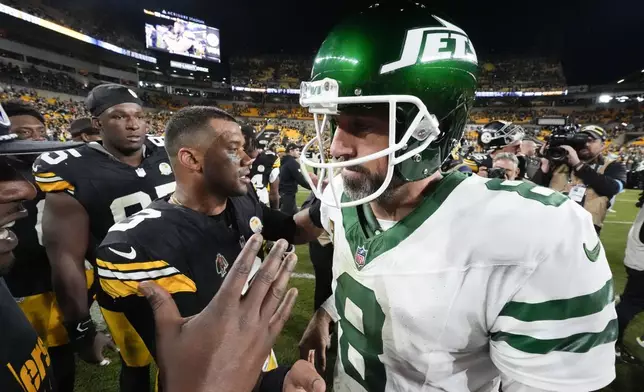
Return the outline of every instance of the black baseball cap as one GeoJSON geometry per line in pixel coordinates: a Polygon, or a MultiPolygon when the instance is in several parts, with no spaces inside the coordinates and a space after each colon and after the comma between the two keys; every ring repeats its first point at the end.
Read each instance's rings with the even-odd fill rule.
{"type": "Polygon", "coordinates": [[[604,129],[598,126],[593,125],[589,125],[584,127],[578,132],[587,134],[590,137],[594,139],[598,139],[604,141],[605,141],[607,137],[606,133],[604,129]]]}
{"type": "Polygon", "coordinates": [[[73,121],[70,125],[69,131],[73,138],[83,133],[93,134],[99,132],[99,130],[95,129],[92,124],[92,120],[87,117],[79,118],[73,121]]]}
{"type": "Polygon", "coordinates": [[[9,132],[10,130],[11,123],[5,111],[0,103],[0,155],[12,155],[35,154],[66,149],[80,146],[84,143],[66,142],[41,141],[25,140],[18,140],[18,136],[9,132]]]}
{"type": "Polygon", "coordinates": [[[142,102],[138,97],[136,93],[131,89],[125,86],[117,84],[103,84],[93,88],[88,95],[85,101],[85,105],[94,118],[98,116],[111,107],[124,103],[135,103],[141,106],[144,104],[142,102]]]}
{"type": "Polygon", "coordinates": [[[287,153],[294,150],[299,150],[300,148],[299,146],[294,143],[291,143],[287,145],[285,150],[287,153]]]}

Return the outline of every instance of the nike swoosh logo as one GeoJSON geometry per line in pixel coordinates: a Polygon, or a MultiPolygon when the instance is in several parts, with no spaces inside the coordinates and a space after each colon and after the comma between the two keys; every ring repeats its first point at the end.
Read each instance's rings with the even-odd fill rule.
{"type": "Polygon", "coordinates": [[[81,324],[79,323],[77,326],[77,331],[82,333],[83,332],[87,331],[89,327],[85,327],[84,329],[81,328],[81,324]]]}
{"type": "Polygon", "coordinates": [[[600,252],[601,248],[601,243],[598,239],[597,245],[592,249],[590,251],[587,247],[586,243],[583,244],[583,248],[586,255],[591,262],[595,262],[599,257],[600,252]]]}
{"type": "Polygon", "coordinates": [[[136,252],[134,248],[131,247],[131,248],[130,252],[127,253],[118,251],[113,249],[110,247],[107,248],[117,255],[127,259],[129,260],[133,260],[136,256],[136,252]]]}

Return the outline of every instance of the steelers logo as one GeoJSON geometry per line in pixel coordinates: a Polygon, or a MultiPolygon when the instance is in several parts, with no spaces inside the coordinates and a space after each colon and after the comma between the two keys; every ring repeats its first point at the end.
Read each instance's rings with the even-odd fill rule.
{"type": "Polygon", "coordinates": [[[171,166],[167,163],[166,162],[162,162],[159,166],[159,170],[162,175],[170,175],[172,172],[171,166]]]}
{"type": "Polygon", "coordinates": [[[255,216],[250,219],[249,224],[250,228],[253,232],[254,233],[259,233],[263,230],[263,225],[261,221],[258,217],[255,216]]]}
{"type": "Polygon", "coordinates": [[[483,132],[481,135],[481,142],[485,144],[487,144],[491,142],[492,141],[492,137],[491,133],[487,132],[483,132]]]}
{"type": "Polygon", "coordinates": [[[259,165],[257,168],[257,170],[259,173],[263,173],[265,171],[265,167],[263,165],[259,165]]]}

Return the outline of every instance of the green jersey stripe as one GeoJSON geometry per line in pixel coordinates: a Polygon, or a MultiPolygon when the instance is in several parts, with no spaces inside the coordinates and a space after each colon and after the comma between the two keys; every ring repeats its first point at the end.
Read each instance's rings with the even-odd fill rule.
{"type": "Polygon", "coordinates": [[[516,302],[512,301],[506,304],[498,316],[508,316],[524,322],[555,320],[562,320],[590,315],[600,311],[613,301],[614,296],[612,279],[609,279],[602,288],[592,293],[568,299],[560,299],[537,303],[516,302]]]}
{"type": "Polygon", "coordinates": [[[603,331],[595,333],[582,333],[573,335],[563,338],[542,340],[533,338],[525,335],[520,335],[504,332],[492,333],[491,340],[498,342],[505,342],[509,345],[517,350],[527,353],[536,354],[545,354],[556,351],[578,353],[585,353],[597,346],[616,341],[617,337],[617,319],[612,319],[606,326],[603,331]]]}

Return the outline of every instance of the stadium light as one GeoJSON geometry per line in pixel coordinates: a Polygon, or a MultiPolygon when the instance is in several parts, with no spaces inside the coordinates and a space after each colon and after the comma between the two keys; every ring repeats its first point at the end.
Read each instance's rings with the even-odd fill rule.
{"type": "Polygon", "coordinates": [[[614,98],[609,95],[603,94],[598,97],[598,102],[601,103],[607,103],[611,101],[614,98]]]}
{"type": "Polygon", "coordinates": [[[617,81],[617,84],[623,83],[625,79],[620,79],[622,80],[617,81]]]}

